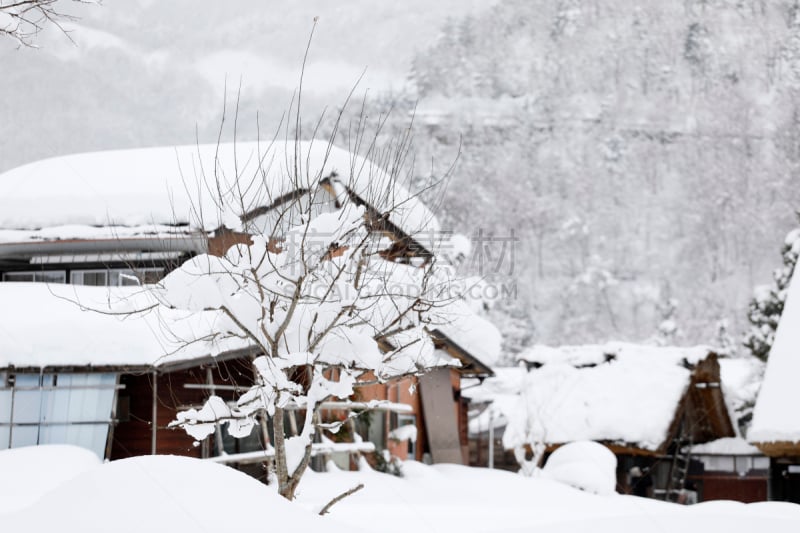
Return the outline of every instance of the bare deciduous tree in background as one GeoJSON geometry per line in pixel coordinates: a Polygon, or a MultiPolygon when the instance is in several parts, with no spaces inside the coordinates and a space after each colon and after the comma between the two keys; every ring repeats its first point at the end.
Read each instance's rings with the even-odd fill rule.
{"type": "Polygon", "coordinates": [[[326,423],[319,414],[322,403],[329,399],[348,401],[357,387],[422,373],[444,363],[436,353],[428,331],[472,312],[454,295],[454,270],[436,261],[436,219],[417,197],[399,184],[410,177],[409,144],[407,135],[379,145],[376,136],[365,136],[363,121],[352,126],[348,150],[337,149],[328,141],[299,141],[298,132],[285,135],[294,139],[283,141],[198,145],[190,164],[180,161],[185,176],[194,176],[180,194],[191,199],[191,225],[226,236],[233,245],[221,256],[202,254],[186,262],[151,290],[160,307],[218,313],[212,329],[182,340],[187,344],[205,343],[213,355],[241,346],[252,350],[255,382],[233,405],[212,395],[202,408],[181,412],[174,423],[199,440],[211,435],[223,423],[232,437],[245,437],[268,416],[275,430],[264,456],[270,458],[280,494],[291,500],[314,452],[314,441],[322,429],[335,432],[347,421],[326,423]],[[285,427],[285,414],[288,409],[304,411],[305,417],[297,432],[285,427]]]}
{"type": "MultiPolygon", "coordinates": [[[[0,36],[5,36],[15,40],[20,46],[35,47],[34,41],[38,34],[48,25],[56,26],[61,32],[69,38],[69,32],[62,24],[66,22],[76,21],[76,17],[64,11],[64,2],[57,0],[0,0],[0,36]]],[[[90,0],[69,0],[73,3],[79,4],[98,3],[90,0]]]]}

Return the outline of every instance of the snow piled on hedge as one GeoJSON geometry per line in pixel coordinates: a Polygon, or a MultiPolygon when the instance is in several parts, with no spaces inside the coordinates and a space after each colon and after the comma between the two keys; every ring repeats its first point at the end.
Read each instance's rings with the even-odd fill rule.
{"type": "Polygon", "coordinates": [[[556,449],[549,457],[543,469],[543,475],[549,478],[592,493],[609,495],[615,493],[617,458],[609,449],[601,444],[590,441],[579,441],[566,444],[556,449]]]}

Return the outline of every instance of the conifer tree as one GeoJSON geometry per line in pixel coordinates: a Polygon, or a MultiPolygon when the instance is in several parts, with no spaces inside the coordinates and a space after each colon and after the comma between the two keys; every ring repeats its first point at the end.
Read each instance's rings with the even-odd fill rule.
{"type": "Polygon", "coordinates": [[[748,310],[748,318],[752,326],[745,336],[743,344],[755,356],[764,361],[768,358],[769,353],[783,308],[786,296],[800,251],[800,227],[787,234],[781,251],[782,255],[783,265],[773,272],[774,281],[772,285],[763,285],[756,288],[748,310]]]}

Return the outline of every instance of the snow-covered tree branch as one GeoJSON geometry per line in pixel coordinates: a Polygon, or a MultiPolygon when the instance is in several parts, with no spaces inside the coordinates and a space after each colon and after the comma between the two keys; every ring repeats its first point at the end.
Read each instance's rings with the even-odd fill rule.
{"type": "Polygon", "coordinates": [[[355,145],[368,146],[363,157],[318,141],[298,141],[199,146],[195,157],[184,169],[185,187],[196,221],[191,225],[204,228],[225,245],[222,253],[195,255],[151,290],[162,308],[217,313],[213,335],[201,332],[213,355],[243,345],[254,353],[255,383],[232,404],[212,395],[202,407],[181,412],[173,423],[200,441],[213,434],[222,423],[232,437],[246,437],[265,415],[273,420],[274,468],[280,494],[291,499],[310,462],[313,441],[320,427],[332,432],[339,428],[323,423],[318,410],[327,399],[347,400],[362,382],[374,383],[417,374],[449,362],[436,354],[429,332],[470,311],[454,290],[456,279],[452,268],[436,261],[437,219],[402,183],[407,146],[404,142],[383,146],[359,139],[355,145]],[[305,413],[298,431],[286,431],[284,419],[290,411],[305,413]]]}

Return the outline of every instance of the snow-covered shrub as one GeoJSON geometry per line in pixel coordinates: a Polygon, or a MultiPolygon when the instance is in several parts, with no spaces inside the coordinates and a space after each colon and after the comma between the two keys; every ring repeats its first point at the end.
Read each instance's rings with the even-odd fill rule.
{"type": "Polygon", "coordinates": [[[383,449],[385,450],[378,450],[375,454],[375,464],[374,469],[377,471],[393,475],[399,477],[403,477],[402,462],[396,457],[392,456],[389,450],[383,449]]]}
{"type": "Polygon", "coordinates": [[[563,445],[554,451],[548,459],[543,469],[543,476],[592,493],[601,494],[615,494],[617,458],[607,447],[592,441],[578,441],[563,445]]]}

